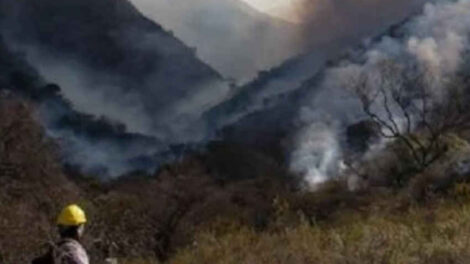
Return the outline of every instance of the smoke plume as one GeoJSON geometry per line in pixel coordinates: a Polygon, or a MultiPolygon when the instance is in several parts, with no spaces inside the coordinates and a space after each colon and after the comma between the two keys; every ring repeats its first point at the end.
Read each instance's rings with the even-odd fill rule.
{"type": "MultiPolygon", "coordinates": [[[[242,87],[232,87],[213,70],[195,59],[194,50],[189,49],[163,29],[143,18],[135,11],[125,14],[132,18],[121,24],[119,15],[129,6],[122,1],[114,17],[102,16],[101,11],[87,19],[99,17],[102,28],[93,23],[85,23],[79,34],[71,30],[82,17],[69,18],[75,11],[63,16],[60,25],[53,27],[46,23],[43,28],[60,30],[50,34],[51,38],[41,38],[43,46],[50,45],[48,49],[26,47],[27,58],[46,80],[59,84],[65,98],[71,102],[76,111],[92,115],[91,124],[100,116],[123,123],[128,130],[105,140],[97,140],[68,129],[50,127],[50,136],[67,140],[67,156],[72,162],[84,165],[88,168],[107,167],[112,175],[119,175],[135,168],[130,163],[146,163],[149,158],[172,152],[171,145],[208,142],[220,130],[230,125],[241,127],[244,120],[259,133],[256,137],[241,133],[246,141],[268,136],[265,132],[289,137],[291,144],[287,147],[291,170],[304,176],[309,187],[339,174],[342,169],[347,150],[345,135],[347,127],[364,119],[360,102],[347,87],[362,75],[381,74],[376,70],[384,60],[393,61],[405,68],[419,65],[430,69],[437,95],[440,88],[439,82],[454,74],[461,66],[463,56],[468,50],[468,38],[470,27],[470,0],[442,1],[426,5],[423,12],[398,28],[398,33],[360,42],[366,36],[373,36],[384,29],[416,12],[424,0],[407,1],[345,0],[305,0],[298,11],[304,21],[301,34],[305,54],[290,60],[277,69],[261,72],[254,81],[242,87]],[[364,45],[335,66],[324,69],[325,62],[342,54],[345,48],[359,44],[364,45]],[[69,45],[78,40],[93,40],[82,45],[69,45]],[[93,38],[80,38],[89,33],[93,38]]],[[[46,120],[54,120],[66,112],[61,105],[46,104],[46,120]]],[[[231,67],[241,67],[236,60],[239,54],[219,53],[211,48],[212,55],[217,56],[231,67]]],[[[25,30],[37,32],[36,23],[29,23],[25,30]]],[[[78,1],[77,6],[86,6],[86,12],[97,12],[78,1]]],[[[49,0],[51,7],[57,8],[59,2],[49,0]]],[[[20,26],[16,16],[8,19],[20,26]]],[[[12,5],[17,1],[2,0],[12,5]]],[[[216,21],[227,19],[221,15],[216,21]]],[[[22,47],[11,41],[12,46],[22,47]]],[[[240,23],[229,19],[228,23],[240,23]]],[[[268,49],[268,55],[276,52],[268,49]]],[[[89,6],[98,1],[89,1],[89,6]]]]}
{"type": "MultiPolygon", "coordinates": [[[[338,175],[345,154],[344,133],[346,127],[364,118],[359,100],[354,98],[348,88],[353,80],[359,79],[361,75],[366,74],[373,80],[384,76],[376,76],[382,74],[378,69],[384,61],[390,61],[400,66],[406,71],[413,71],[417,68],[428,69],[426,78],[433,81],[428,83],[438,96],[445,80],[457,72],[462,64],[462,60],[469,51],[468,43],[470,34],[470,0],[460,0],[458,1],[441,1],[426,4],[422,14],[415,17],[401,27],[398,36],[384,36],[378,41],[369,43],[361,52],[351,55],[349,59],[342,61],[338,66],[327,69],[324,80],[318,89],[322,92],[313,94],[299,114],[299,120],[305,128],[297,132],[298,147],[291,154],[291,169],[304,175],[309,183],[314,184],[338,175]]],[[[402,116],[392,109],[395,119],[400,120],[402,116]]],[[[371,90],[378,86],[370,83],[371,90]]],[[[387,113],[378,113],[384,115],[387,113]]]]}

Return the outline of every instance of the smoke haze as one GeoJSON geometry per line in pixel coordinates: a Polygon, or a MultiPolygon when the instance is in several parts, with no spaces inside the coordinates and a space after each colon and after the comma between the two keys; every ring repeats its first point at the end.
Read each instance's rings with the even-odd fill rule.
{"type": "Polygon", "coordinates": [[[255,77],[257,72],[277,66],[285,60],[298,54],[319,50],[329,52],[357,44],[361,39],[378,33],[391,24],[401,20],[416,12],[426,0],[388,0],[384,1],[372,0],[357,1],[351,0],[302,0],[290,2],[287,16],[295,17],[300,23],[290,24],[257,12],[240,0],[197,0],[193,1],[177,0],[132,0],[144,14],[158,22],[174,32],[176,36],[197,49],[198,56],[214,67],[225,76],[234,78],[239,82],[244,83],[255,77]]]}
{"type": "MultiPolygon", "coordinates": [[[[374,37],[391,25],[399,22],[418,12],[424,0],[406,1],[305,0],[296,11],[305,23],[278,35],[272,39],[257,32],[266,32],[266,28],[253,26],[253,20],[230,16],[220,2],[198,0],[182,6],[183,2],[159,0],[158,5],[147,10],[155,21],[167,21],[168,25],[183,17],[179,22],[184,28],[173,33],[195,39],[190,44],[200,50],[199,56],[208,61],[217,60],[219,70],[237,75],[243,79],[280,62],[296,52],[296,45],[301,43],[304,54],[290,59],[277,68],[262,72],[252,81],[241,87],[233,87],[209,67],[197,60],[193,50],[187,48],[169,33],[132,12],[120,18],[127,6],[120,6],[110,23],[104,15],[103,29],[92,23],[75,35],[74,25],[64,14],[64,32],[53,32],[57,39],[41,39],[41,45],[25,46],[26,57],[45,79],[60,84],[63,94],[79,112],[106,117],[124,124],[128,132],[155,139],[155,143],[147,144],[148,138],[140,138],[132,144],[124,144],[116,140],[97,142],[68,130],[49,130],[54,137],[67,139],[70,147],[67,151],[69,159],[90,168],[102,166],[113,168],[110,174],[119,175],[133,169],[126,161],[167,152],[172,144],[204,143],[229,126],[242,131],[240,138],[246,142],[272,135],[276,144],[287,138],[291,144],[285,147],[290,169],[304,177],[308,185],[312,186],[340,173],[347,150],[344,133],[347,127],[364,119],[360,103],[347,86],[362,73],[376,74],[377,65],[384,60],[392,60],[404,65],[424,65],[433,70],[433,78],[443,79],[459,70],[462,56],[468,48],[470,0],[444,1],[426,5],[423,13],[399,26],[400,36],[388,35],[363,41],[365,37],[374,37]],[[326,61],[337,61],[347,48],[360,46],[364,46],[353,50],[347,58],[328,67],[326,61]],[[207,26],[218,34],[209,39],[197,30],[207,26]],[[230,28],[236,38],[253,41],[243,46],[226,33],[225,28],[230,28]],[[278,42],[279,38],[295,39],[295,45],[291,42],[278,42]],[[110,27],[117,21],[124,23],[116,28],[110,27]],[[66,49],[48,53],[58,47],[66,49]],[[78,41],[83,45],[69,45],[78,41]],[[196,36],[203,39],[196,43],[196,36]],[[86,43],[90,39],[97,42],[86,43]]],[[[261,15],[242,5],[242,13],[256,17],[261,15]]],[[[266,25],[277,22],[262,19],[266,25]]],[[[50,6],[55,7],[59,2],[51,1],[50,6]]]]}
{"type": "MultiPolygon", "coordinates": [[[[385,61],[391,61],[399,65],[408,71],[413,71],[416,65],[420,68],[431,69],[427,77],[432,80],[431,89],[435,89],[438,96],[442,87],[441,83],[447,78],[452,77],[461,66],[462,59],[469,50],[468,43],[470,35],[470,1],[465,0],[457,1],[442,1],[426,4],[423,13],[401,27],[402,36],[395,37],[385,36],[378,41],[370,44],[360,53],[342,62],[339,66],[328,69],[324,79],[320,85],[320,92],[311,97],[310,104],[303,106],[298,118],[306,127],[297,133],[298,148],[292,152],[291,169],[305,176],[308,183],[315,184],[338,174],[341,167],[342,159],[345,149],[336,146],[344,146],[344,134],[345,128],[363,118],[362,110],[359,101],[348,95],[352,80],[358,79],[361,74],[369,75],[371,80],[378,79],[376,75],[380,75],[380,65],[385,61]],[[323,98],[330,98],[329,103],[325,105],[323,98]],[[325,142],[329,142],[329,147],[325,147],[325,142]],[[335,120],[332,124],[330,116],[335,120]]],[[[404,118],[398,111],[394,111],[396,121],[404,118]]],[[[369,83],[370,89],[374,89],[378,84],[369,83]]]]}
{"type": "Polygon", "coordinates": [[[255,77],[257,72],[280,64],[286,59],[299,53],[297,40],[299,32],[299,26],[267,15],[255,10],[240,0],[131,0],[135,5],[148,17],[160,23],[189,45],[196,48],[199,57],[227,77],[233,78],[240,82],[245,82],[255,77]]]}

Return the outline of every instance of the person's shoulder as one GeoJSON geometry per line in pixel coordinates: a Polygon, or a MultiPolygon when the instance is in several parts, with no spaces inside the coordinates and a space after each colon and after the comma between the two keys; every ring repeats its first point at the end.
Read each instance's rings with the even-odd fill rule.
{"type": "Polygon", "coordinates": [[[63,251],[68,252],[77,252],[85,251],[85,250],[81,244],[81,243],[75,240],[71,239],[63,239],[65,240],[61,240],[58,244],[58,248],[63,251]]]}
{"type": "Polygon", "coordinates": [[[78,241],[71,239],[67,239],[60,241],[58,245],[59,251],[59,256],[63,258],[67,259],[66,263],[81,264],[87,264],[89,263],[88,256],[85,249],[84,248],[78,241]]]}

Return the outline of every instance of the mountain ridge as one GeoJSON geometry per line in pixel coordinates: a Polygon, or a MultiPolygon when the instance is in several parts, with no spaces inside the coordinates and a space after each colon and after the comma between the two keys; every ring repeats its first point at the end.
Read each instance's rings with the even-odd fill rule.
{"type": "Polygon", "coordinates": [[[190,45],[197,48],[197,55],[220,71],[226,77],[233,78],[239,82],[249,81],[259,71],[281,64],[284,60],[296,55],[300,52],[297,41],[299,30],[298,26],[258,11],[242,1],[234,0],[215,1],[211,0],[196,0],[189,3],[182,0],[169,1],[165,0],[150,1],[144,0],[132,0],[146,16],[162,24],[165,28],[170,29],[180,38],[190,45]]]}
{"type": "Polygon", "coordinates": [[[111,109],[125,106],[123,111],[136,112],[147,120],[142,121],[147,127],[136,131],[158,134],[171,135],[174,131],[164,131],[166,126],[182,117],[167,115],[168,109],[184,102],[198,93],[212,93],[213,97],[207,99],[209,104],[224,96],[228,89],[220,74],[196,58],[193,50],[167,32],[159,25],[141,15],[130,2],[123,0],[80,1],[72,0],[68,2],[49,0],[39,2],[28,0],[13,1],[9,0],[1,0],[0,4],[4,13],[2,17],[3,35],[8,43],[24,50],[32,64],[46,77],[63,87],[65,96],[75,96],[69,99],[82,110],[108,111],[97,114],[106,114],[125,123],[133,118],[122,119],[122,115],[111,109]],[[78,97],[84,91],[98,94],[87,98],[78,97]],[[99,104],[109,104],[109,109],[100,109],[99,104]],[[76,87],[71,87],[73,82],[77,82],[76,87]],[[105,99],[113,98],[117,103],[105,99]],[[163,117],[168,120],[162,125],[163,117]],[[160,122],[155,121],[161,116],[160,122]],[[89,100],[94,100],[92,105],[89,100]]]}

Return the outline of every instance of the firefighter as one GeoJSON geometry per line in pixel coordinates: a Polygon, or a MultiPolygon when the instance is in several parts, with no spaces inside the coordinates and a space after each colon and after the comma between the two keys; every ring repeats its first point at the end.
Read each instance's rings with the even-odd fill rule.
{"type": "Polygon", "coordinates": [[[64,208],[58,217],[57,221],[60,237],[61,239],[54,249],[54,264],[89,264],[89,259],[86,251],[80,242],[84,232],[85,224],[87,222],[85,212],[77,205],[73,204],[64,208]]]}

